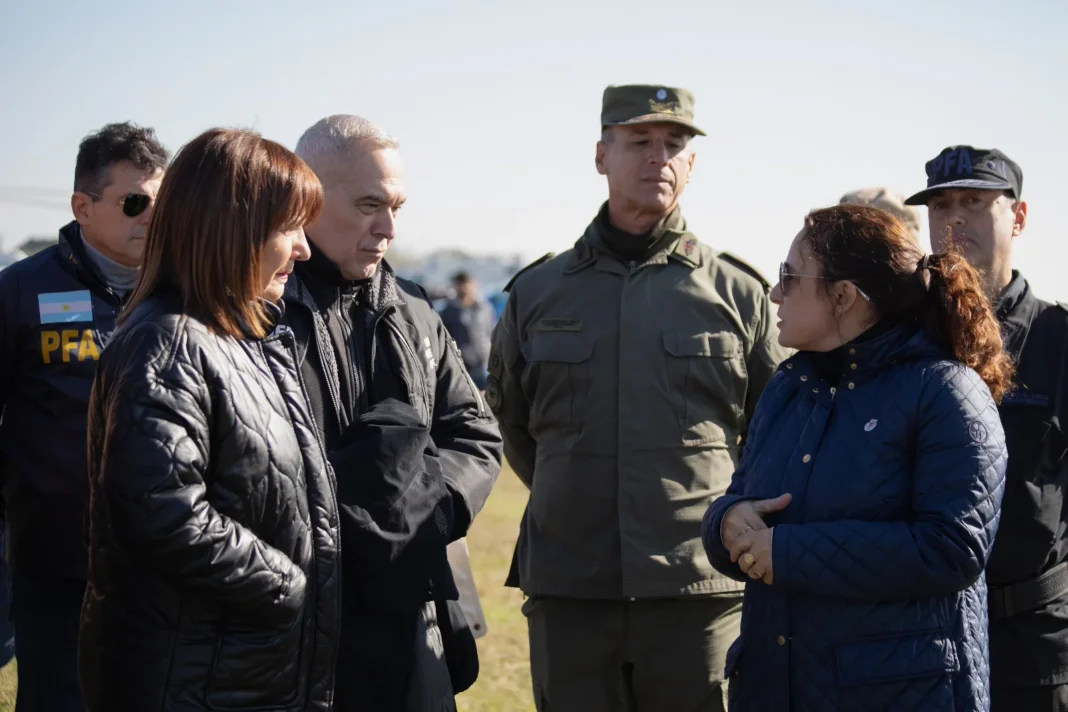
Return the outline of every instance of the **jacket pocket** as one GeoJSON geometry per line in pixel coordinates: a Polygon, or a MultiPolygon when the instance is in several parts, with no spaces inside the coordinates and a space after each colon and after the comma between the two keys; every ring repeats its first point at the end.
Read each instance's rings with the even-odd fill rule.
{"type": "Polygon", "coordinates": [[[293,706],[299,696],[305,619],[303,615],[286,631],[268,630],[223,631],[218,640],[206,692],[206,702],[210,709],[224,711],[251,710],[269,710],[293,706]]]}
{"type": "Polygon", "coordinates": [[[960,667],[954,641],[941,630],[923,633],[891,636],[862,640],[838,645],[835,651],[839,682],[845,687],[881,683],[888,683],[921,678],[944,676],[948,679],[950,674],[958,672],[960,667]]]}
{"type": "Polygon", "coordinates": [[[746,376],[741,343],[737,335],[727,332],[713,333],[665,332],[662,337],[669,388],[676,412],[683,445],[690,446],[723,443],[733,447],[737,442],[726,442],[728,432],[737,438],[744,410],[745,382],[746,376]]]}
{"type": "Polygon", "coordinates": [[[594,342],[580,332],[535,332],[523,348],[524,356],[528,364],[524,378],[524,391],[536,394],[535,400],[531,405],[531,431],[552,431],[576,434],[583,421],[594,342]]]}

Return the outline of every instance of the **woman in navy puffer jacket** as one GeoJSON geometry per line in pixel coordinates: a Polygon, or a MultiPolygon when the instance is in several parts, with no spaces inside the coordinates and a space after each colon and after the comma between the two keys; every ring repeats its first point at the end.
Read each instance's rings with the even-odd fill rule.
{"type": "Polygon", "coordinates": [[[885,212],[862,206],[839,206],[813,212],[792,245],[771,298],[779,305],[780,343],[800,351],[782,365],[761,396],[741,462],[726,495],[714,501],[704,520],[704,544],[716,569],[747,583],[741,635],[727,655],[731,710],[811,712],[901,710],[981,711],[989,709],[986,587],[982,576],[998,523],[1007,456],[996,404],[1012,379],[1012,365],[1002,351],[998,325],[973,269],[956,252],[926,257],[905,226],[885,212]]]}

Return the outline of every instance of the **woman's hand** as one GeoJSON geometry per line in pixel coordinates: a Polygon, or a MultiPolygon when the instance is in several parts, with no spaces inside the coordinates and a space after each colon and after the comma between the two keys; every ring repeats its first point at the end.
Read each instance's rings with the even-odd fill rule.
{"type": "Polygon", "coordinates": [[[789,505],[792,499],[791,494],[787,493],[776,498],[752,501],[743,501],[729,508],[723,518],[721,526],[721,541],[724,547],[732,552],[732,561],[737,561],[737,557],[733,553],[737,539],[750,531],[756,531],[767,529],[764,519],[764,515],[781,511],[789,505]]]}
{"type": "Polygon", "coordinates": [[[735,545],[731,550],[731,559],[739,564],[740,569],[753,579],[762,580],[770,586],[773,581],[772,548],[774,527],[750,531],[735,540],[735,545]]]}

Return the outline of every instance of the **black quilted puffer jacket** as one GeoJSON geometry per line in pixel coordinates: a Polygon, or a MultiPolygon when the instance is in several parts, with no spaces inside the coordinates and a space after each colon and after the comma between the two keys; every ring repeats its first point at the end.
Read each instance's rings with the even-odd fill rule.
{"type": "Polygon", "coordinates": [[[196,710],[327,711],[331,706],[340,594],[338,516],[331,471],[317,437],[295,361],[292,332],[280,326],[264,340],[222,338],[182,312],[176,295],[164,294],[142,303],[119,329],[102,356],[90,403],[89,428],[90,527],[89,583],[81,620],[79,675],[89,712],[184,712],[196,710]]]}

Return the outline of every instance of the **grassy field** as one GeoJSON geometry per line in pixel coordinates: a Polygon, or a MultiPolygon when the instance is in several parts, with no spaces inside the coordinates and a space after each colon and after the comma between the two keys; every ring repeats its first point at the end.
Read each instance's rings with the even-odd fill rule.
{"type": "MultiPolygon", "coordinates": [[[[529,672],[526,622],[520,611],[522,596],[518,591],[503,587],[527,494],[526,490],[511,471],[504,471],[487,505],[473,526],[468,541],[482,604],[486,615],[489,633],[479,641],[480,663],[480,676],[473,688],[459,697],[460,712],[519,712],[534,710],[529,672]]],[[[0,670],[0,712],[13,712],[16,692],[15,662],[0,670]]]]}
{"type": "Polygon", "coordinates": [[[521,613],[522,595],[518,590],[502,586],[509,568],[522,514],[527,500],[527,490],[511,471],[507,470],[502,474],[486,506],[475,522],[468,538],[472,562],[481,601],[487,618],[488,634],[479,641],[480,675],[475,685],[458,698],[460,712],[521,712],[534,710],[530,679],[526,620],[521,613]]]}

